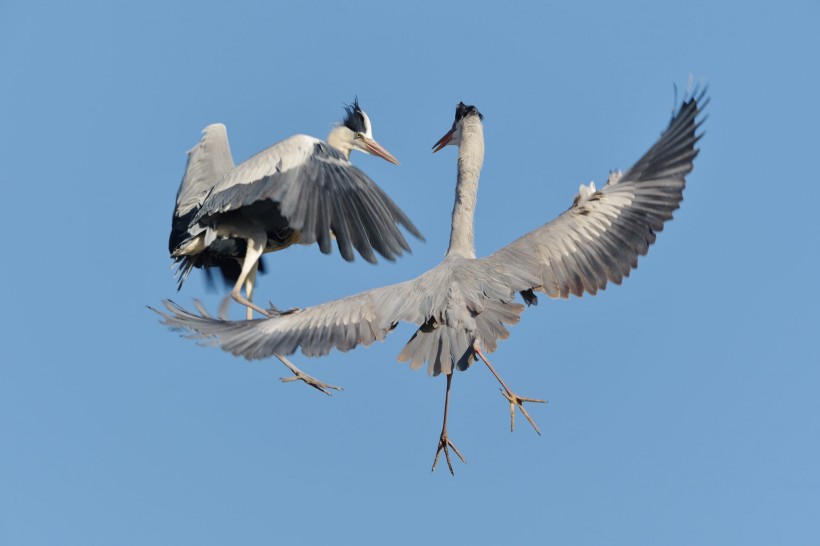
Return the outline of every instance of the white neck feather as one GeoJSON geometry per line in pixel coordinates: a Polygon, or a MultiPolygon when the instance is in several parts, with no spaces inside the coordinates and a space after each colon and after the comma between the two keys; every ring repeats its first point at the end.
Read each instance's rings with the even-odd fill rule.
{"type": "Polygon", "coordinates": [[[477,116],[471,115],[462,120],[461,136],[459,145],[458,172],[449,248],[446,255],[457,255],[475,259],[474,238],[474,216],[479,178],[484,158],[484,144],[482,123],[477,116]]]}
{"type": "Polygon", "coordinates": [[[353,147],[353,133],[350,129],[343,125],[336,125],[330,132],[327,139],[328,144],[339,151],[349,160],[350,153],[353,147]]]}

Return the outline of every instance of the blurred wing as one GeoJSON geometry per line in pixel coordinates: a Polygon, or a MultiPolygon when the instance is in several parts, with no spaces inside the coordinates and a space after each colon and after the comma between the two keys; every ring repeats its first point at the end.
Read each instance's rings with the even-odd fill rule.
{"type": "MultiPolygon", "coordinates": [[[[638,255],[645,255],[666,221],[670,219],[681,202],[686,176],[692,169],[692,163],[698,152],[695,145],[702,135],[695,135],[702,122],[696,119],[707,102],[705,89],[685,101],[655,145],[622,176],[611,175],[606,187],[599,191],[583,186],[572,207],[553,221],[531,232],[482,260],[489,267],[504,270],[505,280],[513,292],[542,291],[552,297],[581,296],[584,292],[595,293],[610,281],[619,284],[637,264],[638,255]]],[[[536,300],[530,292],[522,295],[531,303],[536,300]]]]}
{"type": "Polygon", "coordinates": [[[368,346],[375,341],[383,340],[400,320],[420,324],[423,320],[424,294],[417,288],[421,278],[412,281],[371,290],[356,295],[268,318],[248,321],[231,321],[212,317],[199,306],[200,314],[188,312],[171,301],[164,302],[170,314],[157,311],[163,318],[163,323],[171,328],[194,332],[192,338],[214,338],[223,350],[252,359],[260,359],[274,354],[290,355],[300,347],[305,356],[324,356],[334,348],[344,352],[360,345],[368,346]]]}
{"type": "Polygon", "coordinates": [[[289,228],[299,232],[299,241],[303,244],[318,243],[323,253],[329,253],[334,235],[342,257],[348,261],[354,260],[354,247],[368,262],[375,263],[374,250],[390,261],[411,249],[397,226],[401,225],[421,240],[421,234],[399,207],[368,177],[351,163],[339,152],[320,140],[304,135],[296,135],[265,150],[233,169],[219,182],[205,201],[194,221],[206,221],[211,217],[249,207],[266,201],[276,203],[289,228]]]}

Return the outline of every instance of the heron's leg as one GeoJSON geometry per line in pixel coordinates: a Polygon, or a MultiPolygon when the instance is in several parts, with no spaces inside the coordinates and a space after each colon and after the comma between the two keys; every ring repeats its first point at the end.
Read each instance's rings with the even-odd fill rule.
{"type": "Polygon", "coordinates": [[[547,402],[544,400],[521,397],[515,394],[506,384],[493,367],[481,350],[480,342],[477,338],[473,344],[473,350],[487,366],[491,372],[503,387],[501,390],[503,396],[510,402],[511,424],[511,431],[514,430],[515,407],[518,406],[522,413],[533,427],[536,432],[540,435],[540,431],[532,419],[527,412],[523,405],[524,402],[543,403],[547,402]]]}
{"type": "Polygon", "coordinates": [[[267,240],[267,236],[264,230],[260,228],[248,228],[243,234],[247,241],[247,245],[246,254],[242,264],[242,268],[238,280],[231,293],[231,297],[239,303],[248,307],[251,315],[251,308],[266,317],[270,315],[262,308],[254,304],[250,300],[250,294],[248,298],[241,295],[241,290],[246,281],[253,272],[254,276],[258,266],[258,261],[262,254],[267,240]]]}
{"type": "Polygon", "coordinates": [[[331,394],[325,389],[343,390],[341,387],[335,386],[322,382],[303,372],[285,357],[278,354],[274,354],[279,360],[295,374],[294,376],[280,379],[283,382],[289,382],[297,380],[301,380],[312,387],[330,396],[331,394]]]}
{"type": "MultiPolygon", "coordinates": [[[[254,264],[248,276],[245,281],[245,290],[246,296],[249,301],[252,301],[252,296],[257,272],[258,268],[258,259],[254,264]]],[[[253,317],[253,310],[250,306],[247,309],[247,320],[251,320],[253,317]]]]}
{"type": "Polygon", "coordinates": [[[447,383],[445,400],[443,426],[438,446],[431,471],[435,470],[439,457],[441,451],[444,451],[446,459],[451,475],[455,476],[453,469],[448,448],[452,448],[458,457],[466,464],[466,460],[464,458],[455,446],[450,440],[447,434],[447,422],[449,395],[453,373],[446,374],[447,383]]]}

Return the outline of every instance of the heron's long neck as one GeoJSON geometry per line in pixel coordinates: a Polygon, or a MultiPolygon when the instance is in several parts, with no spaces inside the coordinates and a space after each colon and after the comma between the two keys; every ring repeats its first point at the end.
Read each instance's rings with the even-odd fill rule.
{"type": "Polygon", "coordinates": [[[327,143],[338,151],[340,151],[348,160],[352,149],[352,142],[353,140],[352,131],[344,125],[336,125],[330,132],[327,139],[327,143]]]}
{"type": "Polygon", "coordinates": [[[482,123],[477,116],[470,116],[463,121],[461,137],[459,146],[458,173],[452,221],[450,242],[447,255],[458,255],[470,258],[475,258],[474,240],[474,216],[479,178],[484,156],[484,144],[482,123]]]}

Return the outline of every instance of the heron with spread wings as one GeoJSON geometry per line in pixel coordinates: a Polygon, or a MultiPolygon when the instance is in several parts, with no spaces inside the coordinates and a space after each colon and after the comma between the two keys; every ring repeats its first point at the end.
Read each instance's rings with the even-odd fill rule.
{"type": "Polygon", "coordinates": [[[281,315],[253,321],[229,321],[187,311],[166,300],[167,313],[162,313],[165,325],[193,333],[195,337],[214,339],[225,350],[248,359],[259,359],[274,354],[290,354],[299,349],[307,356],[322,356],[334,349],[345,351],[384,339],[402,320],[420,326],[397,357],[415,370],[425,364],[433,377],[443,373],[447,379],[443,424],[433,465],[433,471],[443,450],[451,473],[450,448],[464,461],[447,434],[447,411],[453,371],[467,369],[477,359],[481,359],[500,383],[510,408],[512,430],[517,407],[537,432],[538,428],[524,407],[524,403],[544,401],[519,396],[508,387],[486,357],[509,333],[506,326],[516,324],[526,306],[515,299],[519,293],[525,304],[537,304],[536,291],[557,299],[596,293],[610,282],[620,284],[643,256],[680,204],[687,174],[692,170],[702,120],[699,115],[708,101],[705,90],[692,92],[682,102],[663,134],[642,158],[623,174],[611,173],[603,189],[582,185],[570,208],[555,219],[484,258],[475,258],[473,217],[484,152],[482,116],[475,107],[459,103],[451,130],[434,145],[435,152],[449,145],[458,145],[458,171],[449,247],[443,262],[415,279],[281,315]]]}
{"type": "Polygon", "coordinates": [[[226,282],[233,283],[231,297],[247,307],[247,318],[251,320],[253,309],[266,316],[269,312],[251,302],[256,274],[263,253],[282,250],[296,243],[307,245],[317,243],[324,254],[330,253],[334,236],[342,258],[350,262],[355,258],[354,248],[367,262],[376,263],[375,252],[391,261],[410,249],[398,226],[402,226],[419,239],[423,239],[419,231],[395,203],[365,174],[349,162],[350,151],[356,150],[375,155],[395,164],[399,161],[374,139],[370,119],[356,101],[346,108],[346,118],[331,130],[326,142],[307,135],[295,135],[264,150],[236,167],[233,163],[225,126],[217,123],[206,127],[199,144],[189,151],[186,170],[178,191],[169,240],[169,251],[177,266],[178,289],[182,287],[192,268],[218,268],[226,282]]]}

